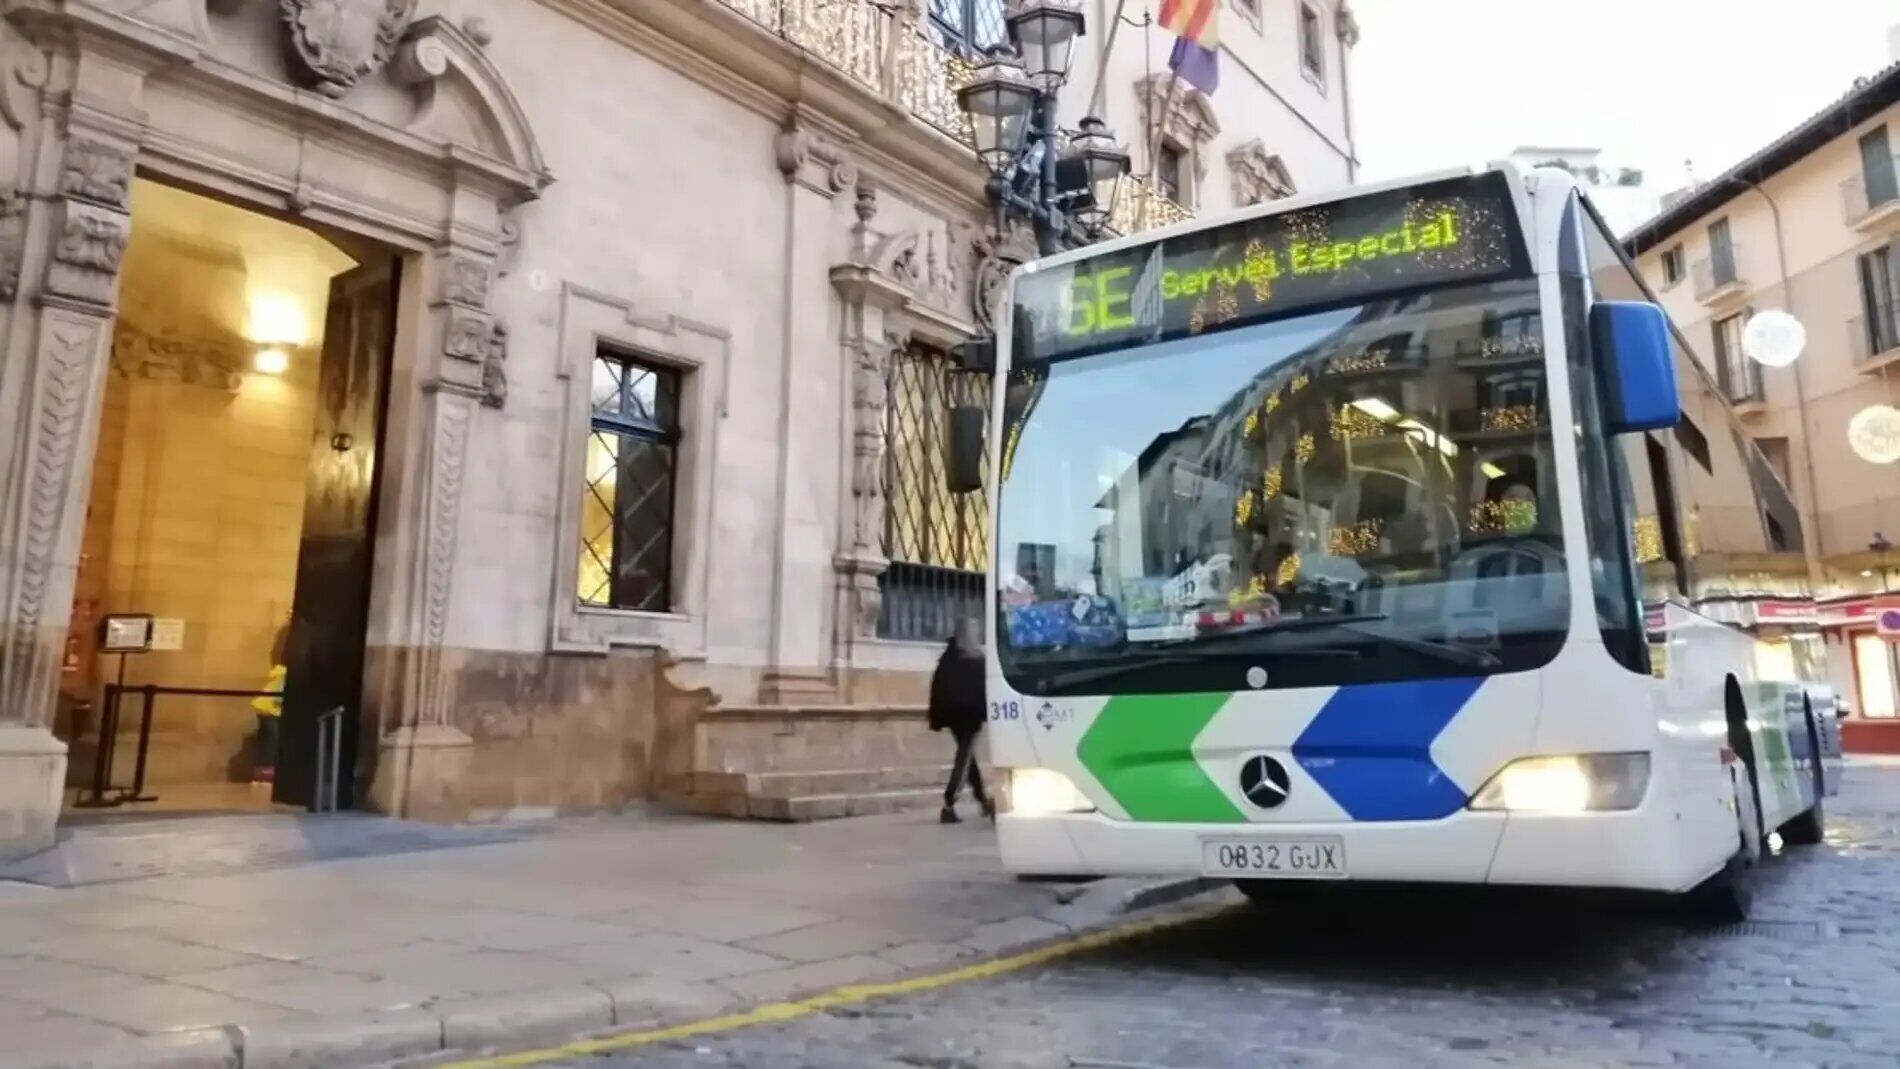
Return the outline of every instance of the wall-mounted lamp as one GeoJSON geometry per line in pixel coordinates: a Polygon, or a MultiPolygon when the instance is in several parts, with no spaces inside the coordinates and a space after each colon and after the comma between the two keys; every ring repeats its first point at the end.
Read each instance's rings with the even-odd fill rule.
{"type": "Polygon", "coordinates": [[[261,374],[280,375],[288,370],[290,363],[290,355],[287,348],[280,346],[267,346],[258,349],[254,357],[253,369],[261,374]]]}

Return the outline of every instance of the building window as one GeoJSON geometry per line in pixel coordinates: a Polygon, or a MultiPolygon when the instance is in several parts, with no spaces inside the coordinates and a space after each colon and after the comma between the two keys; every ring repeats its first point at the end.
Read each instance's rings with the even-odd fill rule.
{"type": "Polygon", "coordinates": [[[1302,69],[1308,77],[1317,81],[1322,80],[1324,73],[1323,31],[1320,12],[1310,4],[1302,2],[1298,5],[1299,15],[1299,37],[1302,69]]]}
{"type": "Polygon", "coordinates": [[[1662,252],[1661,264],[1664,288],[1672,286],[1680,282],[1684,276],[1683,246],[1679,243],[1662,252]]]}
{"type": "Polygon", "coordinates": [[[990,48],[1007,43],[1007,30],[1004,18],[1004,0],[930,0],[931,21],[945,47],[966,55],[977,55],[990,48]]]}
{"type": "Polygon", "coordinates": [[[882,548],[889,564],[883,576],[878,634],[886,639],[939,641],[950,636],[958,619],[981,618],[988,545],[988,489],[960,495],[949,492],[946,465],[950,413],[956,406],[979,405],[987,412],[992,380],[988,374],[964,372],[944,352],[914,345],[896,354],[890,361],[884,482],[885,509],[882,548]]]}
{"type": "Polygon", "coordinates": [[[1861,298],[1862,315],[1854,326],[1857,336],[1854,340],[1862,357],[1880,354],[1900,346],[1900,242],[1891,242],[1887,246],[1859,255],[1857,263],[1861,298]]]}
{"type": "Polygon", "coordinates": [[[1732,403],[1762,400],[1762,383],[1759,366],[1744,354],[1741,339],[1748,312],[1744,311],[1712,322],[1712,331],[1718,383],[1726,399],[1732,403]]]}
{"type": "Polygon", "coordinates": [[[672,608],[673,530],[679,431],[680,372],[614,352],[597,352],[591,376],[591,426],[586,453],[578,595],[584,605],[664,613],[672,608]]]}
{"type": "Polygon", "coordinates": [[[1710,249],[1711,289],[1735,282],[1738,278],[1734,247],[1728,220],[1724,217],[1708,226],[1710,249]]]}
{"type": "Polygon", "coordinates": [[[1900,198],[1900,173],[1896,173],[1896,160],[1889,143],[1887,129],[1883,126],[1870,132],[1859,139],[1862,174],[1862,183],[1867,209],[1876,208],[1900,198]]]}
{"type": "Polygon", "coordinates": [[[1156,162],[1156,184],[1159,191],[1170,200],[1184,206],[1188,205],[1187,191],[1184,187],[1184,163],[1185,153],[1177,146],[1167,142],[1162,142],[1156,162]]]}

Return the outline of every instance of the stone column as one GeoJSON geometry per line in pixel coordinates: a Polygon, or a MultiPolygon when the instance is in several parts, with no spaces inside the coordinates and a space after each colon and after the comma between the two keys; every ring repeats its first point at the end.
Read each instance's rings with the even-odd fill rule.
{"type": "Polygon", "coordinates": [[[492,388],[505,333],[488,309],[497,245],[465,237],[413,262],[422,277],[404,291],[421,295],[416,315],[402,315],[397,344],[407,339],[419,346],[411,359],[399,352],[391,382],[381,507],[387,517],[379,524],[366,701],[382,731],[368,796],[371,807],[387,814],[425,819],[460,819],[468,808],[460,790],[473,756],[473,740],[453,722],[453,672],[443,656],[453,605],[454,577],[468,441],[477,410],[485,402],[500,403],[492,388]]]}
{"type": "Polygon", "coordinates": [[[11,199],[10,216],[19,238],[16,265],[5,270],[9,302],[0,361],[0,571],[0,860],[51,845],[67,764],[64,746],[49,731],[73,595],[103,380],[111,345],[119,271],[130,231],[129,198],[135,147],[130,137],[74,124],[68,115],[64,131],[48,125],[30,156],[35,162],[11,199]]]}
{"type": "Polygon", "coordinates": [[[777,502],[771,598],[771,650],[761,695],[767,701],[822,702],[837,700],[827,625],[832,555],[836,545],[830,515],[840,492],[835,469],[840,443],[837,421],[827,417],[838,408],[841,386],[827,274],[845,230],[835,221],[834,200],[857,182],[857,169],[839,143],[805,116],[790,120],[777,138],[777,161],[786,181],[787,222],[782,277],[784,281],[777,502]]]}

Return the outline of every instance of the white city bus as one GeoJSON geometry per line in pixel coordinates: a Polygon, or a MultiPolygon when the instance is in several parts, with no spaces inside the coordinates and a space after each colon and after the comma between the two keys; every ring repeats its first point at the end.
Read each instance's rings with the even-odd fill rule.
{"type": "MultiPolygon", "coordinates": [[[[998,833],[1005,866],[1020,874],[1198,874],[1233,879],[1256,899],[1311,879],[1612,887],[1684,893],[1716,915],[1746,913],[1746,875],[1777,830],[1787,843],[1817,842],[1832,774],[1818,758],[1816,712],[1800,684],[1763,679],[1749,634],[1698,613],[1696,605],[1745,590],[1756,574],[1801,561],[1801,528],[1786,492],[1566,172],[1497,167],[1303,197],[1050,257],[1017,270],[1005,301],[989,457],[993,542],[989,656],[990,754],[1008,780],[998,833]]],[[[972,438],[952,441],[953,480],[974,482],[972,438]]]]}

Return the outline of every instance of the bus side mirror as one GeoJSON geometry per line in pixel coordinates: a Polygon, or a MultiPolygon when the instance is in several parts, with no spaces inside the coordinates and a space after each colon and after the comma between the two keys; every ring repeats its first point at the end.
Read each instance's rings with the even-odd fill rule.
{"type": "Polygon", "coordinates": [[[983,481],[985,412],[980,406],[960,405],[951,408],[949,415],[949,434],[946,445],[946,479],[950,493],[963,494],[982,489],[983,481]]]}
{"type": "Polygon", "coordinates": [[[1680,422],[1681,406],[1668,322],[1664,311],[1654,303],[1631,301],[1600,301],[1590,309],[1590,329],[1594,351],[1607,362],[1610,390],[1608,418],[1611,432],[1618,434],[1671,428],[1680,422]]]}

